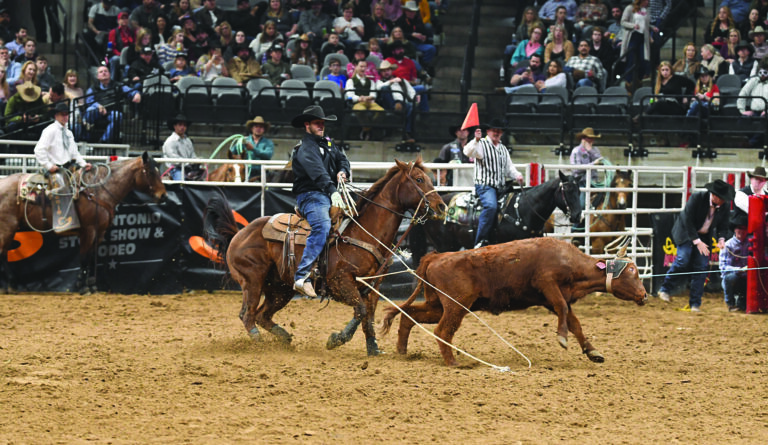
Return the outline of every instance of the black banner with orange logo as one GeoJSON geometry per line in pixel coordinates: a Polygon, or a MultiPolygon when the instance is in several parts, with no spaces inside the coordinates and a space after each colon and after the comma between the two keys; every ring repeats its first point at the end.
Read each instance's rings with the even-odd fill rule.
{"type": "MultiPolygon", "coordinates": [[[[132,193],[116,208],[115,216],[103,242],[98,245],[97,280],[99,290],[120,293],[159,294],[178,293],[185,289],[219,290],[225,287],[223,269],[214,267],[202,238],[202,219],[207,201],[216,193],[223,193],[236,213],[237,221],[244,225],[261,215],[261,190],[249,187],[213,187],[209,186],[172,184],[167,186],[168,198],[164,203],[148,203],[146,196],[132,193]]],[[[34,232],[19,232],[8,256],[12,287],[19,291],[41,292],[56,291],[68,292],[75,288],[79,266],[79,239],[76,235],[62,237],[34,232]]],[[[265,196],[265,214],[293,211],[295,200],[291,192],[280,189],[269,189],[265,196]]]]}

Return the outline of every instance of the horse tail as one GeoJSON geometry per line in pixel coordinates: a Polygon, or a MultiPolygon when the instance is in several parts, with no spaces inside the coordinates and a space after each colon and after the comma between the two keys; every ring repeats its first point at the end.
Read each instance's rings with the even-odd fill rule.
{"type": "Polygon", "coordinates": [[[402,304],[396,307],[394,306],[388,308],[384,310],[385,317],[384,315],[380,329],[380,335],[386,335],[389,331],[395,317],[413,303],[417,297],[421,294],[424,289],[424,282],[426,279],[426,271],[436,255],[434,252],[428,254],[422,258],[416,272],[419,279],[416,287],[410,297],[402,304]]]}
{"type": "Polygon", "coordinates": [[[204,211],[203,222],[203,230],[205,238],[208,243],[215,251],[222,264],[227,265],[226,258],[226,253],[232,239],[239,230],[231,207],[225,196],[220,193],[213,196],[208,202],[204,211]]]}

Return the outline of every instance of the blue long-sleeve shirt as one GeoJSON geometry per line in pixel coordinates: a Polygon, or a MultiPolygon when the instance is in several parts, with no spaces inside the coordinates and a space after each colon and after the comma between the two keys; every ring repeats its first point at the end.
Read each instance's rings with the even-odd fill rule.
{"type": "Polygon", "coordinates": [[[741,241],[735,237],[731,237],[725,244],[725,249],[720,251],[719,262],[719,267],[721,271],[736,270],[747,266],[747,258],[749,254],[747,240],[741,241]]]}

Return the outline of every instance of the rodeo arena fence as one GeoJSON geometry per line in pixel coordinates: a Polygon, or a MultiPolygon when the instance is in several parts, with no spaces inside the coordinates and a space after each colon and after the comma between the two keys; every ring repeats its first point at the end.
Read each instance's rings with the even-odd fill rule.
{"type": "MultiPolygon", "coordinates": [[[[265,161],[158,158],[157,162],[179,164],[184,170],[193,164],[205,163],[211,171],[222,164],[238,164],[261,168],[260,179],[254,182],[165,181],[169,199],[162,203],[153,203],[139,193],[131,193],[117,209],[111,226],[97,249],[97,285],[100,290],[121,293],[143,293],[164,294],[196,289],[206,290],[235,289],[226,281],[223,267],[213,261],[211,251],[203,239],[203,216],[207,202],[216,193],[224,193],[243,224],[265,215],[293,211],[295,204],[290,183],[269,182],[270,173],[284,170],[286,161],[265,161]]],[[[586,165],[579,168],[597,171],[599,180],[582,189],[588,204],[593,194],[618,192],[626,193],[631,197],[624,208],[611,209],[601,206],[583,209],[584,231],[574,231],[558,209],[554,213],[555,231],[546,235],[575,242],[584,252],[597,258],[613,258],[623,243],[627,248],[627,256],[635,262],[650,293],[657,290],[676,254],[671,232],[675,216],[683,209],[690,194],[704,189],[704,184],[719,178],[739,189],[749,182],[745,172],[726,168],[586,165]],[[591,222],[610,215],[623,215],[626,223],[625,231],[592,231],[591,222]],[[610,176],[618,170],[627,172],[632,180],[630,187],[607,187],[610,176]],[[592,240],[598,237],[616,238],[600,252],[591,251],[592,240]]],[[[42,233],[42,242],[33,250],[24,245],[30,232],[19,232],[8,253],[9,269],[16,291],[68,291],[74,288],[78,267],[78,237],[42,233]]],[[[748,312],[768,311],[768,257],[764,215],[768,205],[761,196],[750,198],[749,224],[750,253],[748,279],[748,312]]],[[[452,183],[435,187],[441,192],[472,192],[472,164],[427,164],[439,178],[445,170],[453,170],[452,183]]],[[[367,188],[395,164],[388,162],[351,162],[352,180],[356,187],[367,188]]],[[[570,164],[516,164],[524,175],[526,186],[537,186],[562,171],[569,174],[570,164]]],[[[38,172],[42,169],[32,155],[0,154],[0,177],[20,172],[38,172]]],[[[90,156],[95,144],[80,144],[81,152],[90,163],[102,163],[128,157],[128,145],[109,144],[110,149],[121,156],[90,156]]],[[[381,285],[397,298],[408,297],[415,281],[404,273],[404,281],[381,285]]],[[[713,238],[710,262],[710,284],[719,283],[717,242],[713,238]]],[[[15,145],[35,145],[28,141],[3,141],[15,145]]],[[[398,270],[397,260],[406,260],[408,255],[398,255],[392,269],[398,270]]],[[[405,271],[418,265],[405,263],[405,271]]],[[[409,222],[403,221],[402,232],[409,222]]]]}

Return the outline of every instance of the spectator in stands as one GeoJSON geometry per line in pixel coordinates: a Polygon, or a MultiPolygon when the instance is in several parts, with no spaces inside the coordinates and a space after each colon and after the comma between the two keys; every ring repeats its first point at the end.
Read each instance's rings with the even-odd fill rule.
{"type": "Polygon", "coordinates": [[[168,24],[167,19],[164,15],[157,15],[151,28],[152,36],[151,43],[155,50],[170,41],[173,30],[168,24]]]}
{"type": "Polygon", "coordinates": [[[278,86],[285,80],[291,78],[290,63],[284,60],[283,59],[283,47],[276,43],[267,53],[268,61],[262,65],[262,71],[265,77],[271,82],[273,86],[278,86]]]}
{"type": "Polygon", "coordinates": [[[269,19],[264,25],[262,32],[257,35],[255,39],[250,42],[250,47],[257,61],[263,61],[266,53],[276,42],[283,42],[283,37],[277,30],[277,26],[275,22],[269,19]]]}
{"type": "Polygon", "coordinates": [[[257,60],[251,56],[250,48],[247,45],[243,44],[236,47],[236,56],[231,59],[228,64],[229,75],[241,85],[245,85],[249,80],[262,77],[261,66],[257,60]]]}
{"type": "Polygon", "coordinates": [[[387,60],[383,60],[379,66],[380,79],[377,83],[378,97],[379,104],[386,110],[394,111],[398,113],[405,112],[406,116],[405,140],[409,142],[413,142],[413,131],[414,117],[413,112],[414,104],[420,105],[421,96],[417,95],[412,85],[406,80],[393,76],[393,65],[387,60]]]}
{"type": "Polygon", "coordinates": [[[380,60],[384,60],[385,58],[383,55],[381,46],[377,38],[371,38],[368,43],[368,48],[369,54],[375,56],[380,60]]]}
{"type": "MultiPolygon", "coordinates": [[[[11,20],[10,13],[6,7],[0,5],[0,39],[4,42],[9,42],[14,39],[14,34],[11,28],[11,20]]],[[[4,43],[1,45],[0,46],[4,46],[4,43]]]]}
{"type": "Polygon", "coordinates": [[[698,70],[700,63],[697,58],[698,54],[694,42],[688,42],[683,50],[685,57],[676,61],[672,68],[674,74],[685,77],[691,80],[695,80],[695,74],[698,70]]]}
{"type": "MultiPolygon", "coordinates": [[[[164,158],[181,158],[196,159],[197,157],[192,141],[187,135],[187,131],[190,123],[184,114],[179,114],[169,121],[169,128],[173,132],[165,141],[162,148],[164,158]]],[[[184,179],[182,176],[182,169],[181,165],[175,164],[165,164],[169,170],[168,174],[172,180],[177,181],[184,179]]],[[[187,174],[190,171],[186,169],[187,174]]]]}
{"type": "Polygon", "coordinates": [[[118,27],[109,32],[108,40],[112,45],[110,56],[109,69],[113,76],[113,80],[119,80],[121,76],[120,63],[120,56],[123,49],[133,47],[136,41],[136,34],[129,24],[129,15],[125,12],[118,13],[118,27]]]}
{"type": "Polygon", "coordinates": [[[228,69],[222,55],[222,51],[220,43],[216,40],[209,42],[209,52],[198,59],[196,63],[195,68],[204,81],[209,82],[220,76],[229,77],[228,69]]]}
{"type": "Polygon", "coordinates": [[[146,46],[141,50],[139,58],[138,58],[130,65],[127,76],[127,81],[133,84],[136,88],[140,88],[143,80],[150,76],[162,75],[165,71],[163,67],[159,65],[157,58],[152,47],[150,46],[146,46]]]}
{"type": "Polygon", "coordinates": [[[549,87],[567,87],[567,78],[563,70],[563,66],[559,60],[552,60],[547,65],[547,78],[543,81],[538,81],[534,84],[540,93],[545,93],[549,87]]]}
{"type": "MultiPolygon", "coordinates": [[[[750,11],[747,19],[741,23],[737,24],[741,34],[744,38],[748,38],[749,34],[758,26],[761,26],[765,23],[761,19],[758,10],[753,8],[750,11]]],[[[748,40],[751,41],[751,39],[748,40]]]]}
{"type": "Polygon", "coordinates": [[[748,35],[753,42],[753,57],[759,60],[768,54],[768,43],[766,43],[766,32],[762,26],[758,26],[748,35]]]}
{"type": "Polygon", "coordinates": [[[672,265],[668,270],[657,297],[666,302],[671,302],[670,294],[681,277],[681,272],[691,272],[691,276],[685,276],[686,281],[690,280],[689,308],[691,312],[700,312],[701,300],[710,256],[709,243],[713,238],[718,240],[718,248],[722,251],[725,247],[725,237],[728,230],[729,203],[734,197],[734,187],[719,179],[705,185],[706,191],[693,193],[688,200],[683,211],[676,217],[672,232],[672,238],[677,248],[677,254],[672,265]]]}
{"type": "Polygon", "coordinates": [[[634,92],[640,84],[642,78],[649,73],[651,23],[647,8],[649,0],[635,0],[624,9],[621,20],[622,30],[621,58],[627,57],[624,79],[629,84],[628,91],[634,92]]]}
{"type": "Polygon", "coordinates": [[[577,21],[584,22],[590,24],[602,24],[608,19],[609,11],[605,4],[599,0],[588,0],[581,3],[578,8],[574,20],[577,21]]]}
{"type": "Polygon", "coordinates": [[[603,83],[606,79],[606,73],[599,59],[589,54],[590,47],[588,40],[581,40],[578,46],[578,54],[568,59],[566,66],[566,70],[570,70],[573,74],[573,78],[577,81],[576,86],[592,86],[601,90],[603,83]]]}
{"type": "Polygon", "coordinates": [[[538,82],[542,82],[546,80],[547,76],[543,70],[542,57],[540,54],[533,54],[530,59],[528,65],[517,69],[512,75],[509,82],[510,86],[497,89],[498,92],[503,92],[507,94],[511,94],[522,86],[529,85],[534,85],[538,82]]]}
{"type": "MultiPolygon", "coordinates": [[[[31,82],[26,82],[21,84],[17,88],[17,92],[11,96],[6,105],[5,110],[6,134],[40,122],[41,116],[44,112],[44,104],[42,100],[40,87],[31,82]]],[[[31,137],[36,135],[29,135],[31,137]]]]}
{"type": "MultiPolygon", "coordinates": [[[[368,68],[368,62],[364,59],[356,61],[355,69],[353,75],[347,80],[345,88],[346,98],[352,105],[352,110],[381,111],[385,110],[376,102],[377,90],[376,92],[377,81],[366,76],[366,72],[368,68]]],[[[370,140],[370,127],[363,127],[360,136],[360,140],[370,140]]],[[[379,116],[375,113],[372,118],[374,120],[379,116]]],[[[361,117],[361,121],[369,120],[361,117]]]]}
{"type": "MultiPolygon", "coordinates": [[[[654,102],[650,104],[646,112],[647,114],[666,115],[681,115],[685,114],[685,110],[684,106],[687,106],[687,99],[682,97],[686,91],[691,92],[694,88],[693,83],[685,77],[675,75],[672,70],[671,64],[667,61],[663,61],[659,65],[653,94],[666,97],[657,97],[654,102]]],[[[705,67],[701,66],[700,70],[705,67]]]]}
{"type": "Polygon", "coordinates": [[[735,47],[738,57],[730,65],[728,73],[738,75],[744,85],[748,78],[757,75],[758,62],[752,57],[752,45],[743,40],[735,47]]]}
{"type": "Polygon", "coordinates": [[[4,69],[6,73],[5,77],[9,85],[13,85],[20,76],[21,74],[21,65],[17,62],[11,60],[10,55],[10,51],[8,48],[0,46],[0,68],[4,69]]]}
{"type": "Polygon", "coordinates": [[[556,10],[561,7],[565,8],[566,14],[566,18],[569,20],[573,20],[577,13],[578,7],[574,0],[548,0],[543,4],[539,10],[539,15],[541,18],[554,21],[555,20],[556,10]]]}
{"type": "Polygon", "coordinates": [[[15,39],[11,41],[5,42],[5,47],[9,49],[12,58],[15,59],[18,55],[23,54],[24,50],[24,44],[27,38],[27,28],[23,26],[19,26],[16,30],[15,35],[15,39]]]}
{"type": "Polygon", "coordinates": [[[738,56],[736,51],[736,47],[741,40],[740,32],[736,29],[731,29],[728,35],[728,39],[724,45],[720,49],[720,54],[725,60],[729,64],[733,62],[738,56]]]}
{"type": "Polygon", "coordinates": [[[703,118],[708,118],[710,108],[715,109],[719,108],[720,95],[719,88],[713,81],[713,72],[709,69],[702,66],[696,74],[697,80],[695,85],[693,98],[688,109],[687,116],[700,116],[703,118]]]}
{"type": "Polygon", "coordinates": [[[706,43],[710,44],[718,49],[723,45],[724,45],[728,37],[729,29],[736,28],[736,24],[730,10],[727,6],[720,6],[717,17],[712,22],[712,23],[705,27],[704,39],[706,43]]]}
{"type": "MultiPolygon", "coordinates": [[[[422,53],[420,60],[423,65],[431,68],[436,52],[436,47],[429,42],[429,35],[419,14],[419,9],[414,0],[408,0],[403,7],[403,15],[394,24],[400,27],[403,31],[405,38],[411,42],[417,50],[422,53]]],[[[434,71],[430,74],[434,76],[434,71]]]]}
{"type": "Polygon", "coordinates": [[[232,26],[226,21],[219,23],[219,32],[218,34],[220,43],[221,43],[224,54],[225,60],[230,61],[226,54],[228,49],[233,46],[235,41],[235,35],[233,31],[232,26]]]}
{"type": "Polygon", "coordinates": [[[169,77],[172,82],[177,82],[181,77],[188,76],[192,76],[196,75],[195,71],[189,66],[187,55],[182,52],[178,52],[174,60],[174,66],[169,71],[169,77]]]}
{"type": "Polygon", "coordinates": [[[202,7],[197,10],[193,13],[193,17],[199,29],[200,28],[205,28],[209,36],[213,36],[219,32],[219,27],[222,22],[226,20],[224,11],[216,6],[216,0],[204,0],[202,7]]]}
{"type": "MultiPolygon", "coordinates": [[[[757,76],[748,79],[746,83],[739,92],[739,98],[737,101],[737,107],[741,114],[745,116],[764,116],[766,113],[766,101],[768,101],[768,58],[764,58],[759,61],[757,76]]],[[[761,133],[751,137],[749,143],[751,147],[761,147],[764,142],[764,135],[761,133]]]]}
{"type": "Polygon", "coordinates": [[[276,25],[277,32],[287,39],[296,33],[298,28],[298,24],[294,22],[292,17],[288,8],[284,6],[282,0],[269,0],[268,6],[262,17],[262,25],[265,25],[267,21],[273,21],[276,25]]]}
{"type": "Polygon", "coordinates": [[[554,21],[550,23],[548,29],[547,33],[543,42],[545,44],[551,41],[553,29],[555,25],[562,25],[566,30],[565,34],[567,39],[575,39],[575,26],[572,20],[568,19],[566,16],[566,10],[564,6],[559,6],[556,10],[555,17],[554,21]]]}
{"type": "Polygon", "coordinates": [[[512,36],[512,40],[511,44],[507,45],[504,52],[505,56],[509,56],[514,53],[519,42],[528,39],[531,29],[537,25],[544,29],[544,25],[538,16],[538,14],[535,8],[530,6],[525,8],[521,22],[517,27],[514,34],[512,36]]]}
{"type": "Polygon", "coordinates": [[[156,16],[161,13],[161,11],[156,2],[156,0],[142,0],[142,5],[138,6],[131,12],[130,17],[131,26],[135,29],[142,28],[150,28],[156,16]]]}
{"type": "Polygon", "coordinates": [[[731,211],[730,225],[733,235],[725,244],[725,248],[719,252],[719,268],[721,272],[724,300],[729,312],[746,311],[747,279],[746,275],[747,259],[750,254],[747,238],[748,230],[748,224],[747,213],[731,211]]]}
{"type": "Polygon", "coordinates": [[[24,83],[31,83],[35,85],[40,85],[37,76],[37,64],[33,61],[26,61],[22,66],[21,70],[21,74],[17,80],[11,85],[11,93],[15,94],[17,86],[18,86],[24,83]]]}
{"type": "Polygon", "coordinates": [[[56,80],[50,72],[47,59],[45,56],[39,55],[35,61],[37,68],[38,85],[45,91],[58,82],[56,80]]]}
{"type": "Polygon", "coordinates": [[[297,32],[305,34],[310,38],[312,48],[318,53],[324,40],[327,32],[332,26],[332,18],[328,15],[322,12],[323,0],[311,0],[311,7],[300,14],[298,23],[297,32]]]}
{"type": "Polygon", "coordinates": [[[88,33],[85,35],[95,43],[94,49],[97,54],[101,54],[106,46],[107,41],[110,30],[115,29],[118,25],[117,18],[121,10],[115,5],[113,0],[103,0],[100,2],[96,3],[89,9],[88,16],[88,33]]]}
{"type": "Polygon", "coordinates": [[[127,62],[126,66],[121,67],[125,74],[135,60],[139,59],[144,48],[151,46],[152,34],[148,28],[140,28],[137,32],[136,41],[134,45],[130,46],[126,52],[126,56],[125,58],[127,62]]]}
{"type": "Polygon", "coordinates": [[[76,70],[70,69],[65,72],[64,81],[65,95],[68,100],[75,102],[78,107],[84,104],[84,91],[79,85],[79,76],[76,70]]]}
{"type": "Polygon", "coordinates": [[[168,15],[169,19],[169,25],[176,27],[183,27],[183,21],[186,16],[192,17],[193,11],[190,4],[190,0],[179,0],[173,2],[172,8],[168,15]]]}
{"type": "Polygon", "coordinates": [[[402,14],[402,4],[400,0],[380,0],[379,2],[383,4],[384,8],[385,17],[394,23],[395,21],[399,19],[402,14]]]}
{"type": "Polygon", "coordinates": [[[86,111],[84,119],[87,127],[94,125],[98,120],[106,120],[108,124],[99,142],[114,142],[118,140],[116,132],[119,128],[123,115],[121,108],[122,103],[119,99],[119,95],[123,95],[127,99],[137,104],[141,102],[141,95],[139,91],[126,85],[119,85],[111,79],[110,71],[105,65],[97,68],[97,80],[93,86],[89,88],[86,94],[86,111]]]}
{"type": "Polygon", "coordinates": [[[291,55],[290,59],[291,65],[302,65],[311,66],[316,76],[319,72],[319,63],[317,55],[310,47],[310,37],[306,34],[302,34],[297,40],[297,46],[291,55]]]}
{"type": "MultiPolygon", "coordinates": [[[[346,67],[347,78],[351,80],[358,67],[358,62],[362,60],[367,60],[369,53],[368,48],[360,42],[355,49],[353,58],[346,67]]],[[[371,63],[372,64],[367,64],[365,75],[375,81],[379,80],[380,76],[378,71],[378,67],[371,63]]]]}
{"type": "Polygon", "coordinates": [[[24,44],[24,51],[15,58],[15,61],[23,64],[28,61],[35,61],[38,55],[36,48],[36,40],[28,36],[24,44]]]}
{"type": "Polygon", "coordinates": [[[524,40],[520,42],[511,58],[510,64],[514,70],[518,63],[524,60],[529,60],[533,54],[539,54],[543,56],[544,48],[542,44],[544,33],[544,28],[537,26],[533,26],[530,31],[530,35],[528,40],[524,40]]]}
{"type": "Polygon", "coordinates": [[[328,36],[328,42],[322,46],[320,58],[323,62],[328,54],[345,54],[345,47],[339,40],[339,36],[335,32],[331,32],[328,36]]]}
{"type": "Polygon", "coordinates": [[[243,31],[246,36],[251,39],[259,33],[261,29],[259,25],[261,22],[261,17],[263,13],[263,9],[260,2],[252,8],[249,0],[237,0],[235,10],[227,11],[226,16],[226,20],[231,26],[234,31],[243,31]]]}
{"type": "Polygon", "coordinates": [[[383,49],[389,37],[394,26],[394,23],[385,16],[385,7],[383,3],[379,1],[375,1],[373,5],[373,12],[372,16],[363,18],[365,29],[365,35],[367,39],[376,38],[383,49]]]}
{"type": "Polygon", "coordinates": [[[329,60],[329,69],[330,73],[322,80],[330,80],[337,83],[342,91],[344,90],[347,81],[346,75],[342,72],[341,67],[341,60],[335,57],[331,57],[329,60]]]}
{"type": "Polygon", "coordinates": [[[751,8],[759,10],[759,15],[761,20],[765,20],[768,16],[768,0],[753,0],[751,4],[751,8]]]}
{"type": "Polygon", "coordinates": [[[6,73],[7,69],[4,67],[0,67],[0,107],[4,110],[8,100],[11,96],[10,92],[10,88],[6,77],[6,73]]]}
{"type": "Polygon", "coordinates": [[[701,65],[711,69],[714,73],[715,77],[728,72],[729,65],[711,44],[704,44],[702,47],[700,52],[701,56],[701,65]]]}
{"type": "Polygon", "coordinates": [[[400,78],[408,81],[413,87],[417,94],[421,96],[419,104],[420,111],[429,111],[427,94],[427,90],[425,86],[416,82],[419,82],[417,69],[413,60],[405,56],[405,51],[400,41],[394,41],[391,45],[391,50],[392,56],[386,59],[393,67],[393,75],[400,78]]]}
{"type": "Polygon", "coordinates": [[[387,42],[385,55],[391,56],[391,47],[394,41],[398,41],[404,49],[405,56],[413,60],[418,70],[422,69],[421,68],[417,60],[417,52],[413,43],[406,39],[403,30],[399,26],[395,26],[392,30],[390,37],[387,42]]]}
{"type": "Polygon", "coordinates": [[[751,4],[753,0],[722,0],[719,7],[728,7],[731,13],[733,18],[736,23],[740,23],[747,19],[751,4]]]}
{"type": "Polygon", "coordinates": [[[218,43],[218,39],[211,39],[206,28],[197,26],[191,18],[186,18],[184,21],[184,28],[185,32],[184,45],[191,60],[196,60],[205,55],[210,51],[210,45],[211,41],[216,40],[218,43]]]}
{"type": "Polygon", "coordinates": [[[186,50],[184,47],[184,37],[182,29],[175,29],[172,33],[170,39],[156,50],[156,54],[160,65],[164,66],[169,62],[174,61],[177,53],[181,52],[186,54],[186,50]]]}
{"type": "Polygon", "coordinates": [[[249,46],[249,42],[247,40],[245,32],[239,29],[234,35],[233,39],[227,47],[223,47],[223,55],[226,61],[229,61],[235,54],[235,48],[239,45],[244,45],[249,46]]]}
{"type": "Polygon", "coordinates": [[[53,107],[50,105],[54,105],[59,102],[67,100],[65,93],[65,89],[63,83],[55,83],[46,91],[42,93],[41,97],[42,97],[44,105],[48,106],[48,111],[51,118],[53,118],[53,107]]]}
{"type": "Polygon", "coordinates": [[[603,37],[608,41],[615,47],[619,47],[621,43],[621,39],[624,32],[621,24],[621,20],[623,13],[621,9],[617,7],[613,7],[611,10],[611,20],[608,21],[608,27],[603,37]]]}
{"type": "Polygon", "coordinates": [[[546,46],[544,52],[544,62],[548,64],[550,60],[559,60],[563,63],[568,60],[574,55],[575,51],[574,47],[570,40],[567,40],[565,33],[566,31],[563,25],[553,25],[552,35],[552,39],[546,46]]]}
{"type": "Polygon", "coordinates": [[[481,127],[475,130],[474,137],[464,147],[463,151],[466,156],[475,159],[475,172],[474,176],[475,190],[483,209],[480,215],[475,241],[475,249],[487,245],[493,227],[498,205],[497,192],[505,184],[505,178],[511,178],[522,184],[523,176],[513,165],[508,150],[501,141],[501,137],[504,130],[504,123],[499,119],[495,118],[486,126],[488,135],[483,139],[481,127]]]}
{"type": "MultiPolygon", "coordinates": [[[[274,152],[274,142],[266,136],[270,128],[270,124],[264,120],[262,116],[257,116],[245,123],[247,132],[247,136],[243,142],[244,148],[238,144],[232,147],[233,153],[245,153],[244,159],[255,161],[263,161],[272,159],[274,152]]],[[[247,181],[258,181],[261,176],[261,165],[249,165],[250,170],[247,181]]]]}
{"type": "Polygon", "coordinates": [[[353,16],[354,8],[352,3],[346,3],[343,8],[342,15],[333,20],[333,26],[334,30],[339,36],[340,42],[344,44],[346,48],[354,48],[357,43],[361,42],[365,34],[365,28],[361,19],[353,16]]]}
{"type": "Polygon", "coordinates": [[[596,26],[592,28],[590,44],[590,55],[597,57],[601,62],[605,70],[610,74],[615,58],[615,52],[609,41],[604,41],[604,36],[602,28],[596,26]]]}

